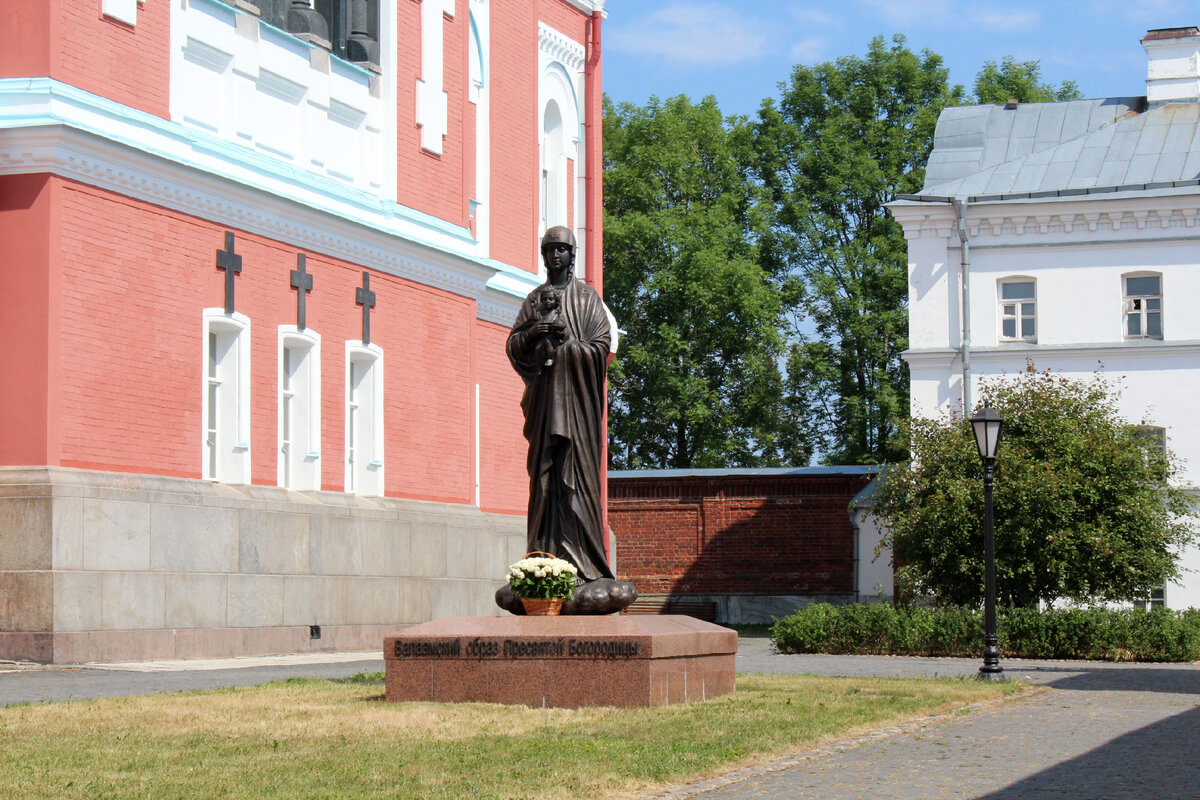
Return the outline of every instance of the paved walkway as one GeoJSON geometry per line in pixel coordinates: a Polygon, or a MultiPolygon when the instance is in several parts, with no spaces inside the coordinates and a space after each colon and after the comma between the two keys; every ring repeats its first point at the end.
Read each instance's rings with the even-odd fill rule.
{"type": "MultiPolygon", "coordinates": [[[[1090,662],[1003,661],[1008,676],[1050,689],[1023,698],[988,704],[969,713],[908,725],[801,754],[773,764],[658,794],[656,798],[715,800],[791,800],[795,798],[921,800],[947,798],[1047,800],[1052,797],[1091,800],[1130,798],[1200,798],[1200,665],[1127,665],[1090,662]]],[[[0,663],[0,705],[250,685],[290,677],[341,677],[384,669],[380,653],[374,652],[195,661],[48,667],[0,663]]],[[[783,656],[771,653],[766,639],[743,638],[737,659],[738,672],[900,676],[972,676],[980,666],[978,660],[851,656],[783,656]]]]}
{"type": "MultiPolygon", "coordinates": [[[[1084,662],[1016,660],[1002,662],[1008,676],[1051,689],[1018,699],[989,704],[966,715],[949,715],[924,725],[903,726],[887,735],[865,737],[708,782],[674,789],[654,797],[711,800],[857,799],[924,800],[947,798],[1046,800],[1051,799],[1200,798],[1200,665],[1137,665],[1084,662]]],[[[783,656],[771,654],[765,640],[742,640],[738,658],[738,672],[809,673],[828,675],[974,675],[980,662],[971,660],[843,656],[783,656]]]]}
{"type": "Polygon", "coordinates": [[[365,672],[381,672],[385,668],[381,651],[361,653],[319,653],[266,657],[108,664],[49,666],[0,662],[0,706],[25,702],[64,701],[107,697],[247,686],[293,677],[342,678],[365,672]]]}

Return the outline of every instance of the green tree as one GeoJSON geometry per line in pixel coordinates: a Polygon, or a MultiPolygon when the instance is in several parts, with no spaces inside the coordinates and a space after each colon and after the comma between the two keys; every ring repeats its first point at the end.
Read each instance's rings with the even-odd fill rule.
{"type": "Polygon", "coordinates": [[[915,55],[898,34],[888,47],[882,37],[874,38],[865,57],[849,56],[813,66],[795,66],[777,107],[773,100],[763,101],[754,130],[755,169],[775,205],[774,223],[762,244],[764,264],[781,283],[791,325],[787,362],[787,416],[795,426],[807,426],[829,463],[881,463],[904,456],[895,439],[897,421],[908,415],[908,377],[899,355],[907,346],[907,254],[901,228],[883,207],[898,194],[920,190],[938,116],[944,107],[962,100],[962,87],[951,87],[940,57],[927,50],[915,55]]]}
{"type": "MultiPolygon", "coordinates": [[[[1178,576],[1177,552],[1197,536],[1190,516],[1194,513],[1192,497],[1173,483],[1179,469],[1175,457],[1122,419],[1117,409],[1117,393],[1100,375],[1083,382],[1030,368],[1013,378],[983,384],[979,402],[1000,412],[1004,422],[995,470],[994,508],[998,602],[1023,608],[1062,598],[1078,602],[1129,601],[1147,598],[1152,589],[1178,576]]],[[[909,431],[913,461],[891,468],[875,497],[874,513],[889,528],[887,539],[899,564],[898,581],[902,588],[944,604],[977,605],[982,601],[984,576],[982,467],[969,425],[959,413],[936,419],[912,419],[909,431]]]]}
{"type": "Polygon", "coordinates": [[[782,389],[779,365],[782,345],[779,294],[759,264],[757,238],[763,227],[760,190],[745,173],[740,120],[725,120],[712,96],[696,104],[682,95],[663,101],[653,97],[645,107],[605,102],[604,125],[605,175],[605,287],[607,300],[625,334],[611,369],[610,448],[612,465],[619,468],[670,468],[748,466],[808,461],[811,449],[779,435],[777,415],[782,389]]]}
{"type": "Polygon", "coordinates": [[[1059,101],[1082,99],[1082,94],[1074,81],[1067,80],[1056,86],[1042,80],[1040,62],[1036,60],[1018,61],[1012,56],[1005,56],[998,65],[993,59],[986,62],[976,77],[974,92],[976,102],[983,104],[1003,104],[1014,98],[1022,103],[1059,101]]]}

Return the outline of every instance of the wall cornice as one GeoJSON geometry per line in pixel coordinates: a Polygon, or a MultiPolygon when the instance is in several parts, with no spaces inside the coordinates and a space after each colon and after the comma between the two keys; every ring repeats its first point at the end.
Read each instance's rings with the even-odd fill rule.
{"type": "MultiPolygon", "coordinates": [[[[1114,193],[1079,199],[1061,198],[1037,201],[968,204],[966,214],[967,228],[972,247],[1073,246],[1085,241],[1089,244],[1121,244],[1132,239],[1142,242],[1157,239],[1200,238],[1200,192],[1194,188],[1149,196],[1114,193]]],[[[888,208],[903,227],[906,240],[912,241],[924,238],[953,239],[950,245],[957,246],[954,211],[949,203],[891,203],[888,208]]]]}
{"type": "MultiPolygon", "coordinates": [[[[980,364],[1016,360],[1038,362],[1042,356],[1058,359],[1064,356],[1109,359],[1162,355],[1174,358],[1200,356],[1200,340],[1161,341],[1144,339],[1118,342],[1073,343],[1059,344],[1024,344],[1020,343],[986,346],[973,346],[970,353],[972,361],[980,364]]],[[[943,365],[959,357],[960,353],[957,349],[947,348],[908,349],[901,354],[905,362],[914,366],[943,365]]],[[[1182,366],[1192,367],[1181,361],[1182,366]]]]}
{"type": "Polygon", "coordinates": [[[118,105],[48,78],[0,80],[0,174],[49,173],[289,243],[300,249],[319,252],[484,302],[478,307],[481,318],[510,324],[524,296],[538,284],[536,276],[475,255],[475,242],[469,231],[358,190],[288,168],[263,156],[174,123],[118,105]]]}
{"type": "Polygon", "coordinates": [[[550,27],[543,23],[539,23],[539,52],[562,63],[567,69],[573,72],[581,72],[584,67],[586,51],[583,45],[550,27]]]}

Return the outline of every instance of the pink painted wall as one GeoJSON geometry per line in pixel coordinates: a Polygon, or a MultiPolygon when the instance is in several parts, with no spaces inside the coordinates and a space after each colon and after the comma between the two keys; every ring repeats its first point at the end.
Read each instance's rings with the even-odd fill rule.
{"type": "Polygon", "coordinates": [[[524,383],[503,356],[509,328],[477,320],[475,337],[480,388],[481,494],[481,507],[484,511],[518,514],[526,514],[528,483],[526,467],[526,443],[522,434],[523,414],[519,405],[524,383]]]}
{"type": "Polygon", "coordinates": [[[48,405],[50,349],[49,322],[51,312],[50,285],[52,280],[49,250],[54,220],[54,203],[49,178],[44,175],[0,176],[0,241],[3,245],[3,256],[0,260],[0,279],[6,289],[0,295],[0,340],[7,344],[0,348],[0,374],[4,375],[4,390],[0,392],[0,465],[45,465],[48,461],[48,405]]]}
{"type": "MultiPolygon", "coordinates": [[[[11,372],[29,385],[27,397],[6,400],[25,415],[4,416],[0,448],[4,463],[34,463],[190,477],[201,476],[203,358],[202,309],[223,306],[224,276],[215,266],[215,251],[224,247],[224,226],[69,181],[38,176],[5,180],[4,206],[0,206],[0,233],[17,245],[17,258],[5,258],[9,289],[4,299],[29,319],[7,312],[0,322],[29,347],[4,349],[11,372]],[[62,307],[60,323],[47,327],[46,316],[55,305],[62,307]],[[48,402],[61,404],[48,431],[48,402]],[[46,275],[62,275],[52,293],[46,275]]],[[[473,300],[376,271],[370,271],[377,302],[372,312],[372,342],[384,350],[386,495],[466,504],[474,501],[474,384],[483,383],[485,452],[524,453],[519,410],[520,382],[505,360],[501,327],[477,322],[473,300]]],[[[243,270],[236,280],[236,310],[251,319],[251,428],[252,482],[276,483],[278,326],[295,324],[295,292],[288,283],[297,250],[289,245],[237,230],[236,251],[243,257],[243,270]]],[[[341,491],[344,479],[345,341],[361,338],[362,308],[354,301],[363,266],[309,252],[308,269],[315,282],[307,302],[307,326],[322,336],[322,488],[341,491]]],[[[483,481],[490,507],[519,513],[524,503],[524,482],[512,480],[513,456],[485,456],[483,481]]]]}
{"type": "Polygon", "coordinates": [[[103,15],[100,0],[39,0],[32,2],[4,0],[0,29],[0,77],[50,77],[117,102],[165,118],[169,115],[169,31],[170,1],[154,0],[139,5],[136,24],[132,26],[103,15]]]}

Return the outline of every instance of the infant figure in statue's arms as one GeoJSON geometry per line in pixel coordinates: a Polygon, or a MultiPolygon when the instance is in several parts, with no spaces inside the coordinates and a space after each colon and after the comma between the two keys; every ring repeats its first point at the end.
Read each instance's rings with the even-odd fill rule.
{"type": "Polygon", "coordinates": [[[536,361],[544,367],[553,366],[555,349],[566,339],[566,323],[561,311],[562,289],[547,283],[536,290],[537,296],[534,303],[539,321],[550,323],[553,330],[539,338],[536,347],[536,361]]]}

